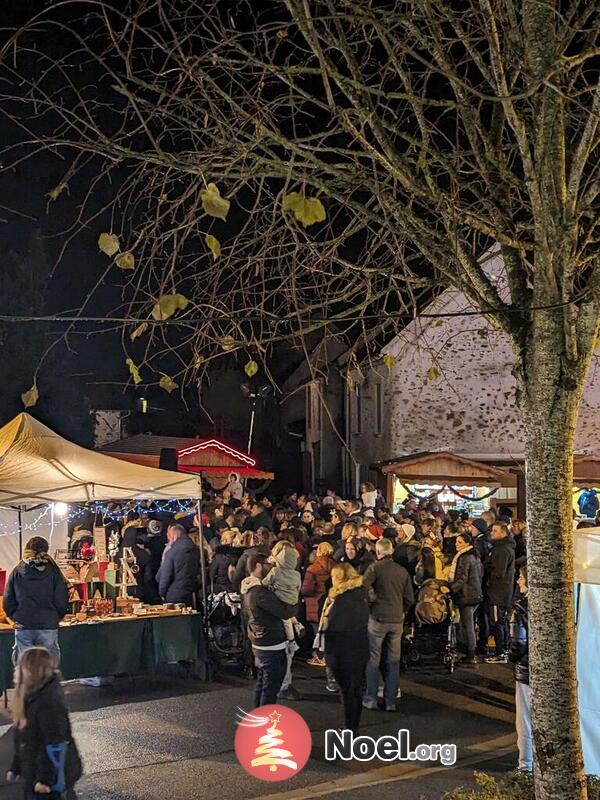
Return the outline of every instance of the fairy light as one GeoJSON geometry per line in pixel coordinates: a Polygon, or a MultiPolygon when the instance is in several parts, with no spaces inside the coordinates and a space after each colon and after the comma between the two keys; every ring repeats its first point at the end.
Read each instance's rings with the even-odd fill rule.
{"type": "MultiPolygon", "coordinates": [[[[113,521],[124,519],[131,513],[141,515],[161,513],[173,514],[189,510],[191,514],[195,511],[190,506],[191,501],[185,502],[177,499],[173,499],[162,503],[153,502],[150,507],[145,505],[143,501],[137,501],[132,505],[128,504],[120,507],[111,508],[109,504],[98,502],[87,505],[75,505],[71,508],[65,503],[55,503],[46,505],[38,509],[39,513],[34,519],[28,522],[24,521],[21,529],[23,533],[33,532],[48,528],[52,529],[59,524],[79,521],[88,511],[95,515],[102,515],[103,520],[107,518],[113,521]]],[[[10,536],[19,534],[19,527],[13,523],[7,524],[0,521],[0,537],[10,536]]],[[[10,511],[14,515],[14,509],[0,506],[0,511],[10,511]]]]}

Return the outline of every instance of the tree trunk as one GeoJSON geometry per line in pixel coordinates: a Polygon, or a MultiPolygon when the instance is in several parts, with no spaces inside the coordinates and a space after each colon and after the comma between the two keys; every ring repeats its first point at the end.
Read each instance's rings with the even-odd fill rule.
{"type": "Polygon", "coordinates": [[[532,342],[522,383],[520,402],[526,428],[527,517],[529,534],[528,551],[530,670],[533,697],[532,720],[535,757],[536,800],[584,800],[587,796],[580,737],[575,658],[575,638],[572,493],[573,456],[577,415],[587,364],[580,364],[578,372],[566,374],[562,335],[554,320],[547,320],[548,324],[537,328],[537,341],[532,342]]]}

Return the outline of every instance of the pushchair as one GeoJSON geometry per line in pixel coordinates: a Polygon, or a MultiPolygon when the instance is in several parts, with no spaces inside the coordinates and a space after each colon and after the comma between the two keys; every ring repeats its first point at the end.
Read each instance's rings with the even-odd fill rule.
{"type": "Polygon", "coordinates": [[[244,626],[242,620],[241,598],[238,593],[224,591],[209,594],[207,600],[207,622],[209,647],[213,663],[216,667],[225,663],[237,665],[244,663],[244,626]]]}
{"type": "Polygon", "coordinates": [[[449,674],[453,673],[455,666],[459,660],[457,649],[457,620],[449,591],[443,591],[447,584],[440,580],[431,579],[424,582],[419,591],[416,605],[408,615],[403,634],[401,664],[404,669],[426,662],[440,662],[449,674]]]}

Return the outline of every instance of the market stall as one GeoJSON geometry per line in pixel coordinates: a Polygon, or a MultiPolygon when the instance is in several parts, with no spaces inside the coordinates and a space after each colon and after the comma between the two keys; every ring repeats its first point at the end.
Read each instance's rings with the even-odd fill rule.
{"type": "MultiPolygon", "coordinates": [[[[65,680],[126,674],[154,673],[162,664],[186,662],[194,675],[203,678],[208,677],[206,666],[208,659],[200,614],[183,614],[169,618],[162,617],[126,618],[88,623],[62,625],[59,632],[59,643],[61,651],[61,675],[65,680]]],[[[12,630],[2,629],[0,633],[0,694],[12,687],[13,675],[12,653],[13,641],[12,630]]]]}
{"type": "Polygon", "coordinates": [[[449,452],[444,451],[432,453],[419,453],[400,457],[375,465],[386,478],[387,502],[390,507],[396,507],[407,498],[424,499],[435,496],[446,507],[461,506],[469,502],[479,514],[483,508],[483,504],[490,505],[496,500],[509,505],[515,502],[513,498],[516,481],[513,475],[508,471],[449,452]]]}
{"type": "Polygon", "coordinates": [[[229,473],[235,472],[244,480],[271,481],[275,474],[263,470],[259,467],[255,458],[218,439],[212,438],[203,439],[179,437],[169,437],[141,434],[111,443],[103,447],[103,452],[123,461],[146,466],[157,467],[162,463],[180,472],[200,475],[219,491],[226,485],[229,473]]]}
{"type": "MultiPolygon", "coordinates": [[[[125,500],[146,500],[163,501],[177,498],[195,502],[199,493],[198,479],[194,477],[118,461],[108,456],[72,444],[24,412],[0,429],[0,503],[4,528],[0,534],[0,568],[9,571],[19,562],[24,540],[35,532],[51,541],[51,551],[71,588],[74,611],[60,631],[60,642],[63,647],[63,674],[67,677],[145,671],[166,660],[195,662],[203,659],[206,652],[202,616],[191,609],[160,607],[144,607],[129,597],[128,590],[134,583],[135,564],[123,558],[118,565],[111,562],[101,545],[92,561],[73,563],[66,550],[66,522],[58,535],[53,526],[59,513],[68,512],[69,504],[125,500]]],[[[13,639],[10,625],[0,619],[0,678],[5,687],[11,667],[9,657],[13,639]]]]}

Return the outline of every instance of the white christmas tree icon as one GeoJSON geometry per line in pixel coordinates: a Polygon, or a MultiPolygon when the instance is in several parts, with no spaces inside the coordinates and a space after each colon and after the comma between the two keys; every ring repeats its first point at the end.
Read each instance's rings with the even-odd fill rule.
{"type": "Polygon", "coordinates": [[[259,740],[259,744],[255,750],[255,757],[251,763],[251,767],[264,766],[268,766],[271,772],[276,772],[279,766],[284,766],[293,770],[297,770],[297,763],[293,760],[292,753],[281,746],[285,744],[282,731],[278,729],[278,726],[281,716],[277,711],[273,711],[269,716],[271,723],[265,735],[261,736],[259,740]]]}

